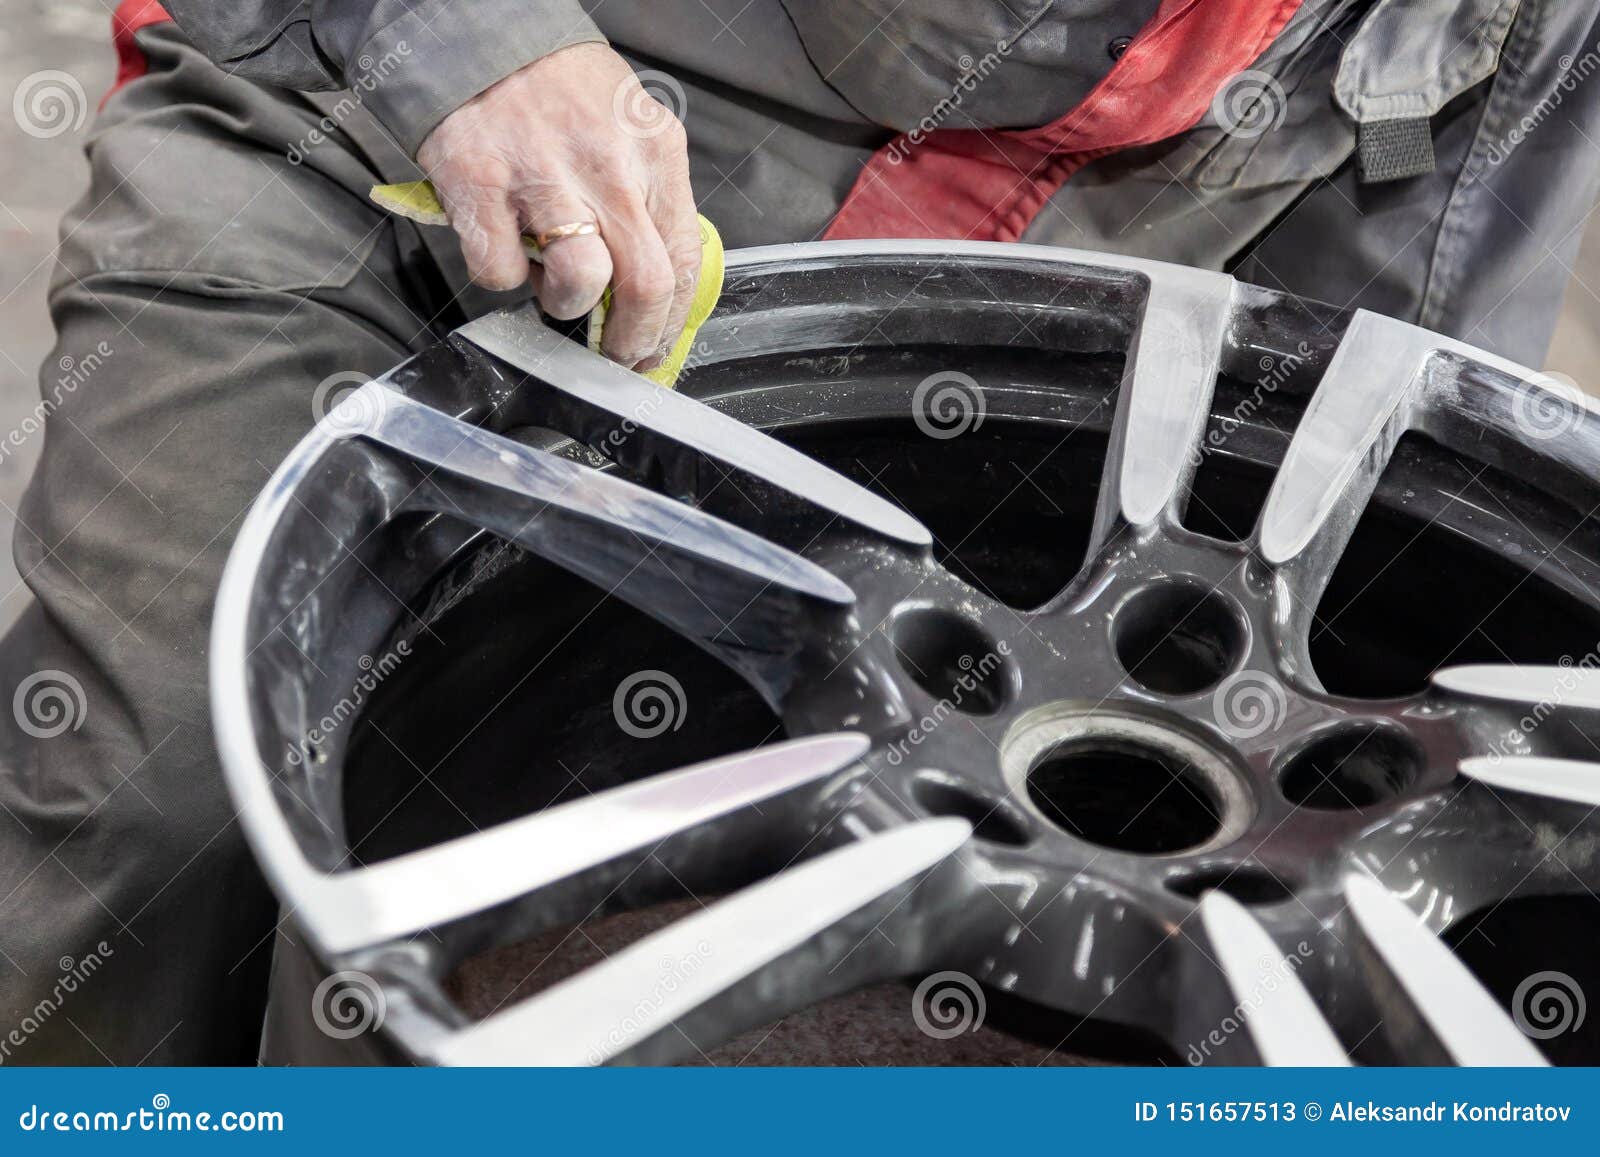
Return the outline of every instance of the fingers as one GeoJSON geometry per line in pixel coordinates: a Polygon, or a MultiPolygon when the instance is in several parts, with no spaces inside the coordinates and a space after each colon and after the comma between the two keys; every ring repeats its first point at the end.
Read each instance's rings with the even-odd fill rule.
{"type": "Polygon", "coordinates": [[[689,176],[687,140],[682,124],[643,90],[629,63],[605,45],[582,44],[560,49],[501,80],[442,119],[419,148],[416,159],[434,182],[459,237],[470,275],[477,284],[502,291],[532,281],[545,313],[567,321],[591,311],[612,285],[611,307],[604,328],[603,352],[625,366],[649,369],[660,363],[685,326],[698,281],[701,242],[689,176]],[[542,266],[529,264],[519,236],[590,220],[599,225],[600,236],[568,237],[554,242],[541,254],[542,266]],[[662,115],[641,127],[619,116],[617,96],[636,96],[662,115]]]}
{"type": "Polygon", "coordinates": [[[674,302],[676,283],[673,263],[656,224],[647,211],[642,196],[637,194],[613,204],[602,223],[614,267],[612,308],[605,322],[602,353],[625,366],[633,367],[658,356],[667,338],[666,329],[674,302]]]}
{"type": "Polygon", "coordinates": [[[440,189],[474,283],[495,290],[512,290],[529,280],[530,264],[522,243],[523,233],[536,234],[565,225],[591,221],[600,224],[600,234],[560,239],[546,247],[534,285],[543,311],[560,320],[577,319],[593,310],[609,284],[614,290],[604,332],[603,353],[623,365],[646,370],[661,363],[684,328],[698,281],[701,251],[698,221],[686,168],[664,179],[653,208],[639,189],[608,189],[604,211],[598,214],[576,190],[523,190],[514,194],[489,186],[456,184],[440,189]]]}
{"type": "Polygon", "coordinates": [[[529,279],[529,261],[522,247],[518,217],[502,186],[452,183],[438,188],[451,223],[458,236],[470,276],[475,283],[488,289],[502,291],[515,289],[529,279]]]}
{"type": "Polygon", "coordinates": [[[664,244],[674,277],[674,293],[664,330],[662,345],[655,354],[645,359],[640,370],[652,369],[663,361],[685,327],[699,280],[702,251],[699,221],[686,162],[664,176],[652,215],[664,244]]]}
{"type": "MultiPolygon", "coordinates": [[[[559,320],[571,320],[593,311],[613,277],[613,259],[602,234],[570,237],[553,242],[541,253],[542,269],[537,280],[537,293],[543,311],[559,320]]],[[[535,205],[526,205],[521,214],[527,232],[535,235],[563,225],[598,221],[598,215],[582,201],[570,195],[558,195],[535,205]]]]}

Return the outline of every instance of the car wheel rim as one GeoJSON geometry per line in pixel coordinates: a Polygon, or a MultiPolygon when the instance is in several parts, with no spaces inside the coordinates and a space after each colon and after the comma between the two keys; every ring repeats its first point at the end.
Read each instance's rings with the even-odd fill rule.
{"type": "MultiPolygon", "coordinates": [[[[1346,314],[1180,267],[1015,247],[890,244],[749,251],[730,262],[731,294],[696,355],[705,376],[802,357],[809,372],[877,350],[945,349],[980,367],[995,348],[1121,361],[1120,387],[1071,397],[950,367],[922,376],[909,398],[920,438],[952,442],[997,415],[1110,427],[1086,562],[1044,606],[1019,611],[936,564],[928,530],[904,509],[752,428],[785,426],[758,395],[700,401],[655,390],[512,311],[481,319],[341,404],[280,468],[240,535],[219,596],[212,661],[214,715],[228,779],[262,866],[327,966],[373,976],[386,993],[387,1031],[412,1057],[444,1063],[658,1061],[865,982],[952,970],[1044,1006],[1144,1029],[1190,1060],[1537,1062],[1526,1020],[1506,1016],[1435,936],[1463,916],[1519,895],[1593,895],[1587,857],[1561,852],[1600,801],[1600,770],[1572,758],[1600,701],[1587,664],[1448,668],[1416,693],[1379,699],[1328,692],[1313,662],[1318,606],[1403,434],[1416,430],[1474,463],[1515,470],[1549,501],[1584,505],[1600,458],[1595,415],[1566,386],[1461,344],[1369,313],[1346,314]],[[350,857],[341,772],[356,728],[324,726],[405,614],[484,530],[590,581],[691,639],[753,685],[793,738],[365,866],[350,857]],[[541,995],[473,1024],[442,995],[441,976],[468,952],[580,917],[620,891],[644,901],[669,882],[734,895],[541,995]],[[1198,466],[1253,418],[1239,399],[1219,405],[1218,376],[1309,398],[1250,535],[1236,543],[1191,530],[1185,515],[1198,466]],[[664,955],[698,953],[706,966],[622,1034],[600,1010],[632,1006],[664,955]],[[503,436],[530,427],[562,432],[623,467],[624,477],[550,438],[503,436]],[[743,517],[713,496],[730,481],[779,513],[743,517]]],[[[1569,592],[1593,605],[1591,563],[1506,510],[1485,552],[1542,548],[1569,592]]],[[[826,426],[831,402],[814,387],[809,423],[826,426]]]]}

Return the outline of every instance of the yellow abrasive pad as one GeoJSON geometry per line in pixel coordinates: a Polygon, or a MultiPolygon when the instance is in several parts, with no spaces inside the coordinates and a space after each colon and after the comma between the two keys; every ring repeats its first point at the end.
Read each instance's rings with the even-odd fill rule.
{"type": "MultiPolygon", "coordinates": [[[[694,349],[696,334],[713,313],[722,293],[725,271],[724,247],[717,229],[706,217],[699,216],[702,249],[699,279],[685,325],[664,362],[643,376],[669,389],[674,387],[694,349]]],[[[372,201],[387,211],[427,225],[448,225],[448,218],[430,181],[374,186],[369,194],[372,201]]],[[[588,345],[591,350],[599,352],[612,291],[608,286],[600,303],[589,316],[588,345]]],[[[523,247],[532,261],[541,262],[540,249],[531,236],[523,235],[523,247]]]]}

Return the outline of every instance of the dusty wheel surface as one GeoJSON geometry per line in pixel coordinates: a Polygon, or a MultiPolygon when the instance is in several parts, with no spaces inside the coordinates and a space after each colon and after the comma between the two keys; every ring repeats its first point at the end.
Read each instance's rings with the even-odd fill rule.
{"type": "Polygon", "coordinates": [[[213,634],[213,707],[227,775],[253,845],[309,955],[295,1004],[333,975],[365,988],[381,1054],[430,1063],[564,1063],[774,1060],[1035,1063],[1090,1055],[1212,1063],[1594,1063],[1600,1044],[1585,1010],[1597,916],[1600,663],[1600,419],[1573,389],[1446,338],[1177,267],[1026,247],[885,244],[786,247],[731,255],[728,297],[704,332],[684,394],[655,390],[514,310],[482,319],[348,398],[284,463],[248,520],[226,573],[213,634]]]}

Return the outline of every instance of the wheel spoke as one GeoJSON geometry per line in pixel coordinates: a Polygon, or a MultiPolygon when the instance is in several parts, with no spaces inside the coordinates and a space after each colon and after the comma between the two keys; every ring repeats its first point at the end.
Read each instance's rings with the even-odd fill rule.
{"type": "Polygon", "coordinates": [[[471,521],[585,578],[713,651],[751,678],[773,701],[783,693],[808,606],[848,607],[855,597],[847,585],[810,561],[741,528],[622,479],[491,433],[373,383],[363,389],[383,392],[364,408],[373,418],[362,434],[425,468],[405,498],[403,508],[436,511],[471,521]]]}
{"type": "Polygon", "coordinates": [[[1345,893],[1351,912],[1368,940],[1435,1037],[1457,1064],[1472,1066],[1544,1066],[1543,1056],[1453,953],[1406,906],[1377,881],[1363,874],[1350,874],[1345,881],[1345,893]]]}
{"type": "Polygon", "coordinates": [[[1262,1061],[1271,1066],[1348,1066],[1346,1051],[1265,928],[1239,903],[1222,892],[1212,891],[1204,896],[1198,908],[1207,934],[1262,1061]]]}
{"type": "MultiPolygon", "coordinates": [[[[1292,440],[1270,492],[1260,523],[1259,551],[1267,563],[1283,571],[1283,586],[1299,617],[1307,623],[1399,439],[1415,428],[1466,456],[1512,469],[1527,468],[1530,451],[1535,464],[1559,451],[1552,438],[1596,418],[1595,403],[1574,388],[1480,349],[1400,321],[1363,310],[1355,313],[1292,440]],[[1484,428],[1491,428],[1502,443],[1483,439],[1484,428]]],[[[1580,476],[1593,474],[1594,458],[1579,456],[1568,463],[1580,476]]]]}
{"type": "Polygon", "coordinates": [[[1499,790],[1528,793],[1600,809],[1600,763],[1554,758],[1521,757],[1507,758],[1480,757],[1461,761],[1460,771],[1473,780],[1499,790]]]}
{"type": "Polygon", "coordinates": [[[1587,667],[1493,664],[1447,667],[1432,676],[1434,685],[1449,694],[1470,699],[1498,701],[1536,708],[1545,704],[1545,709],[1568,708],[1579,710],[1600,710],[1600,672],[1587,667]]]}
{"type": "Polygon", "coordinates": [[[1293,598],[1310,617],[1401,435],[1411,426],[1428,361],[1441,342],[1437,335],[1362,310],[1355,315],[1290,444],[1263,511],[1259,539],[1261,556],[1271,565],[1286,570],[1293,598]]]}
{"type": "Polygon", "coordinates": [[[843,770],[862,757],[870,747],[866,737],[853,733],[839,733],[784,743],[649,778],[365,868],[317,878],[302,901],[300,915],[328,954],[378,945],[456,920],[562,881],[584,871],[843,770]]]}
{"type": "Polygon", "coordinates": [[[586,1065],[621,1059],[658,1059],[704,1046],[687,1038],[650,1040],[691,1015],[713,1015],[723,1037],[830,994],[839,986],[834,967],[844,958],[861,953],[875,960],[868,974],[885,980],[915,963],[876,931],[887,915],[904,905],[905,887],[945,860],[967,841],[971,828],[964,820],[938,819],[909,825],[835,850],[746,889],[637,942],[595,966],[497,1015],[445,1038],[434,1050],[438,1062],[461,1065],[586,1065]],[[759,986],[740,985],[759,976],[759,986]]]}
{"type": "Polygon", "coordinates": [[[1507,741],[1555,723],[1567,724],[1585,736],[1594,730],[1594,712],[1600,711],[1600,672],[1584,665],[1558,666],[1483,664],[1449,668],[1436,672],[1431,679],[1436,689],[1450,699],[1480,706],[1491,714],[1496,708],[1517,719],[1489,742],[1480,742],[1489,752],[1462,760],[1458,769],[1468,777],[1494,789],[1526,793],[1592,807],[1600,806],[1600,762],[1525,754],[1522,744],[1507,741]]]}
{"type": "Polygon", "coordinates": [[[1226,275],[1194,270],[1164,269],[1152,272],[1141,323],[1129,348],[1098,504],[1091,556],[1115,538],[1121,528],[1142,528],[1167,517],[1176,520],[1192,480],[1211,405],[1233,306],[1236,283],[1226,275]]]}
{"type": "MultiPolygon", "coordinates": [[[[909,514],[807,456],[730,417],[681,394],[663,388],[575,344],[542,324],[531,306],[521,310],[496,312],[462,326],[455,334],[538,381],[552,393],[540,401],[556,403],[547,423],[605,449],[610,433],[630,426],[654,436],[657,451],[667,447],[705,457],[760,479],[823,510],[907,545],[924,548],[932,542],[928,530],[909,514]]],[[[638,469],[648,462],[629,462],[638,469]]]]}

